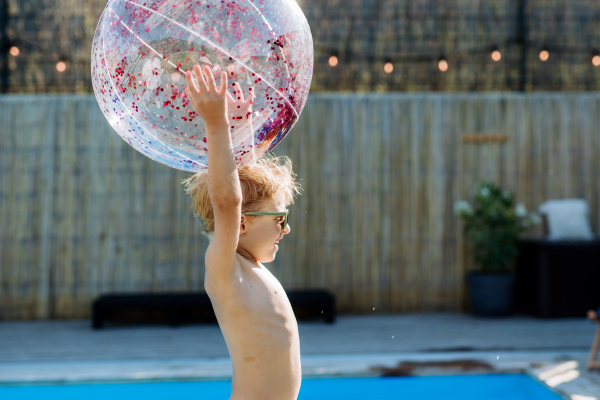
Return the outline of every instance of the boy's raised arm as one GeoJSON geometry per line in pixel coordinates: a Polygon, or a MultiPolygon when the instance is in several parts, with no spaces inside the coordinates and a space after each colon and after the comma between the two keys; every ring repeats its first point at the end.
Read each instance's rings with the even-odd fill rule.
{"type": "Polygon", "coordinates": [[[215,225],[214,236],[207,250],[206,259],[207,280],[213,280],[228,276],[233,265],[238,242],[241,216],[242,193],[231,139],[227,114],[227,76],[224,71],[221,75],[221,83],[218,89],[210,68],[206,66],[202,71],[199,66],[195,66],[194,71],[198,87],[194,84],[191,72],[186,72],[187,92],[194,110],[205,122],[207,141],[209,152],[208,190],[215,217],[215,225]]]}
{"type": "Polygon", "coordinates": [[[209,182],[209,192],[213,208],[223,205],[228,208],[235,204],[241,204],[242,197],[230,134],[227,112],[227,76],[224,71],[221,75],[221,86],[217,88],[214,78],[208,66],[204,67],[204,74],[198,65],[194,69],[198,86],[197,90],[190,72],[185,73],[188,86],[187,91],[194,109],[205,122],[207,141],[209,152],[209,168],[208,172],[209,182]],[[203,75],[206,76],[206,84],[203,75]]]}

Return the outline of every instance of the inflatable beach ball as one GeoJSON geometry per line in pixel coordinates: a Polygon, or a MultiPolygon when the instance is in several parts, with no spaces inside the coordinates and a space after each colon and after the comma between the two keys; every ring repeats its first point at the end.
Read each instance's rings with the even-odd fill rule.
{"type": "Polygon", "coordinates": [[[221,71],[228,72],[228,88],[234,100],[228,104],[231,135],[237,164],[242,165],[257,159],[275,147],[289,132],[298,119],[308,97],[313,67],[313,46],[309,25],[295,0],[158,0],[110,0],[100,19],[94,38],[92,52],[92,80],[97,101],[110,124],[123,139],[137,150],[156,161],[181,170],[199,171],[207,168],[209,154],[203,121],[193,110],[186,92],[185,71],[191,71],[195,64],[210,66],[218,84],[221,71]]]}

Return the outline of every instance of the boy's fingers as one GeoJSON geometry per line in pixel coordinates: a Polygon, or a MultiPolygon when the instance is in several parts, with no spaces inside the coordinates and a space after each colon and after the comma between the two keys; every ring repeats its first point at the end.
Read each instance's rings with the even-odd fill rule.
{"type": "Polygon", "coordinates": [[[188,87],[185,89],[188,96],[193,106],[196,102],[197,98],[199,95],[198,88],[197,90],[196,85],[194,82],[192,74],[190,72],[186,72],[185,76],[187,84],[188,87]]]}
{"type": "Polygon", "coordinates": [[[221,82],[219,90],[220,95],[221,94],[225,93],[229,94],[229,92],[227,90],[228,81],[228,77],[226,72],[222,72],[221,75],[221,82]]]}
{"type": "Polygon", "coordinates": [[[191,92],[197,92],[197,89],[194,83],[192,78],[192,74],[188,71],[186,71],[185,75],[186,83],[187,81],[187,86],[186,90],[191,97],[191,92]]]}
{"type": "Polygon", "coordinates": [[[249,92],[249,96],[247,100],[251,102],[256,98],[256,93],[255,95],[254,87],[250,87],[249,89],[248,87],[249,92]]]}
{"type": "Polygon", "coordinates": [[[192,106],[194,106],[195,102],[192,94],[191,93],[189,88],[185,88],[185,90],[191,103],[192,103],[192,106]]]}
{"type": "Polygon", "coordinates": [[[191,88],[196,89],[195,86],[195,84],[193,82],[191,73],[188,71],[185,72],[185,77],[188,88],[191,88]]]}
{"type": "Polygon", "coordinates": [[[201,94],[205,93],[208,91],[203,74],[201,68],[197,65],[195,66],[194,67],[194,72],[196,76],[198,87],[198,92],[201,94]]]}
{"type": "Polygon", "coordinates": [[[241,85],[238,83],[240,82],[237,82],[232,85],[234,85],[235,93],[235,98],[238,100],[243,102],[244,100],[244,96],[242,92],[241,85]]]}
{"type": "Polygon", "coordinates": [[[206,76],[207,81],[207,85],[209,92],[214,93],[216,90],[216,86],[213,74],[212,73],[209,66],[205,66],[203,71],[205,76],[206,76]]]}

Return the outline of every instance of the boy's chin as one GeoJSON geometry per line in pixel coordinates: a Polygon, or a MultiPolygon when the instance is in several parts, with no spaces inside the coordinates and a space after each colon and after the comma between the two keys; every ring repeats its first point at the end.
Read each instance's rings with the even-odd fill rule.
{"type": "Polygon", "coordinates": [[[262,256],[260,260],[257,260],[262,263],[267,263],[271,262],[275,260],[275,253],[273,254],[264,256],[263,258],[262,256]]]}

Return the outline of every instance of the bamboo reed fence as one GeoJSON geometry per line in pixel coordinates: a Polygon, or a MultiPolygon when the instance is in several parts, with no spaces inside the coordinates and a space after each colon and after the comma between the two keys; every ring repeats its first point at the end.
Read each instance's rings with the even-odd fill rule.
{"type": "MultiPolygon", "coordinates": [[[[546,199],[576,197],[590,201],[593,230],[599,229],[600,94],[405,94],[368,95],[312,94],[296,127],[275,151],[290,156],[305,190],[290,210],[291,233],[283,240],[276,261],[267,266],[286,288],[327,288],[336,295],[339,311],[352,313],[458,311],[465,306],[464,272],[472,267],[462,238],[460,221],[452,215],[453,201],[467,198],[470,186],[484,178],[501,184],[533,210],[546,199]]],[[[158,292],[203,290],[204,256],[206,244],[180,184],[187,174],[159,164],[134,151],[113,132],[103,117],[92,95],[15,96],[0,96],[0,319],[82,318],[89,315],[91,300],[105,292],[158,292]]]]}

